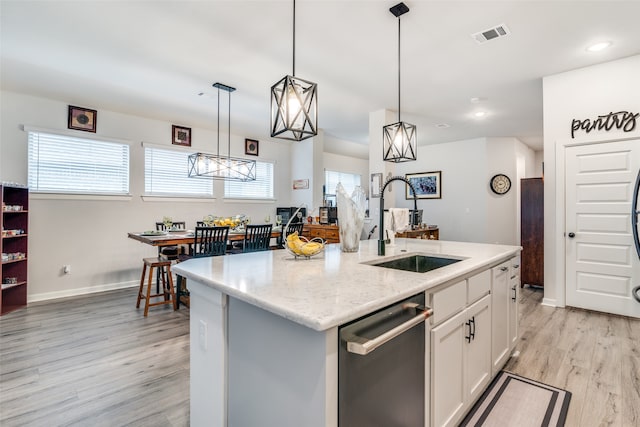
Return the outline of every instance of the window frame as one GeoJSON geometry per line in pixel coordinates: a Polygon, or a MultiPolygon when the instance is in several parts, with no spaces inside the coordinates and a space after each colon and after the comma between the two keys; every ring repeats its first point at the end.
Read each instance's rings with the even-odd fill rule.
{"type": "Polygon", "coordinates": [[[247,197],[242,197],[234,194],[229,196],[227,190],[227,185],[251,185],[253,181],[245,181],[229,180],[224,182],[224,199],[227,201],[247,201],[249,200],[257,202],[263,201],[268,202],[276,201],[276,161],[263,159],[261,160],[256,160],[256,181],[259,181],[260,169],[260,164],[271,164],[271,196],[255,197],[251,196],[247,197]]]}
{"type": "Polygon", "coordinates": [[[152,200],[156,201],[163,200],[171,200],[210,201],[215,199],[215,186],[211,177],[188,177],[188,156],[198,151],[190,148],[169,146],[144,142],[142,143],[144,168],[143,178],[143,200],[152,200]],[[147,192],[147,149],[169,152],[179,152],[181,156],[184,155],[185,174],[187,174],[187,180],[198,180],[209,181],[210,185],[210,193],[205,194],[197,193],[163,192],[147,192]]]}
{"type": "MultiPolygon", "coordinates": [[[[29,184],[30,194],[36,199],[83,199],[102,200],[106,199],[113,200],[131,200],[131,142],[120,138],[102,137],[96,136],[92,134],[87,136],[72,132],[56,129],[49,129],[24,125],[23,130],[27,135],[27,181],[29,184]],[[120,178],[126,181],[126,191],[103,191],[79,190],[71,190],[62,188],[52,189],[41,189],[37,186],[31,185],[32,175],[32,134],[36,134],[49,135],[55,138],[68,138],[76,140],[117,145],[121,148],[125,148],[125,157],[126,165],[121,165],[121,172],[126,173],[126,176],[120,174],[120,178]]],[[[40,158],[36,161],[38,166],[40,165],[40,158]]],[[[40,180],[40,176],[32,179],[40,180]]]]}

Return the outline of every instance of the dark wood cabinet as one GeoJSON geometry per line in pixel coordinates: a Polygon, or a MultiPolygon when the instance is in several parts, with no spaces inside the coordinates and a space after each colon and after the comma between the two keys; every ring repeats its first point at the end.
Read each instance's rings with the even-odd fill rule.
{"type": "Polygon", "coordinates": [[[308,239],[319,237],[323,239],[327,243],[339,243],[340,239],[339,234],[339,230],[338,226],[332,225],[310,224],[304,224],[302,235],[308,239]]]}
{"type": "Polygon", "coordinates": [[[521,244],[523,248],[521,255],[521,287],[525,284],[540,286],[544,285],[544,196],[543,178],[529,178],[521,180],[521,244]]]}
{"type": "Polygon", "coordinates": [[[0,297],[0,315],[4,314],[25,306],[27,302],[27,253],[28,231],[28,204],[29,200],[27,188],[7,185],[1,185],[0,190],[2,201],[2,214],[0,222],[0,228],[2,232],[2,237],[0,241],[0,247],[2,255],[2,261],[0,270],[2,279],[0,297]]]}
{"type": "Polygon", "coordinates": [[[397,232],[395,235],[396,238],[412,238],[434,240],[439,240],[439,227],[430,227],[429,228],[425,228],[401,232],[397,232]]]}

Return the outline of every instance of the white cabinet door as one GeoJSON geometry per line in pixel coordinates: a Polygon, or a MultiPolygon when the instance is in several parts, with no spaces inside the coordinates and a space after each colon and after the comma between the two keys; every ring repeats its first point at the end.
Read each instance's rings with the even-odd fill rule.
{"type": "Polygon", "coordinates": [[[494,374],[498,372],[506,362],[509,356],[510,341],[509,338],[509,316],[510,294],[510,262],[508,261],[497,266],[492,269],[492,346],[492,373],[494,374]]]}
{"type": "Polygon", "coordinates": [[[512,352],[517,344],[518,338],[519,308],[519,299],[521,286],[520,267],[521,263],[519,255],[511,260],[511,281],[510,285],[511,289],[509,311],[509,331],[510,351],[512,352]]]}
{"type": "Polygon", "coordinates": [[[431,404],[432,426],[454,426],[470,406],[484,390],[491,378],[491,296],[487,295],[470,307],[432,330],[431,334],[432,354],[431,386],[432,406],[431,404]]]}
{"type": "Polygon", "coordinates": [[[470,328],[470,339],[466,339],[466,344],[465,365],[466,369],[465,380],[466,400],[470,404],[478,398],[490,381],[492,372],[491,355],[491,294],[486,296],[468,308],[466,312],[466,318],[470,328]]]}
{"type": "Polygon", "coordinates": [[[466,310],[431,330],[431,348],[432,352],[431,367],[431,426],[453,426],[463,414],[465,401],[464,380],[464,351],[469,330],[466,324],[466,310]]]}
{"type": "Polygon", "coordinates": [[[509,317],[509,350],[512,351],[515,347],[517,343],[518,339],[518,305],[520,290],[520,281],[519,277],[515,277],[511,279],[510,292],[509,317]]]}

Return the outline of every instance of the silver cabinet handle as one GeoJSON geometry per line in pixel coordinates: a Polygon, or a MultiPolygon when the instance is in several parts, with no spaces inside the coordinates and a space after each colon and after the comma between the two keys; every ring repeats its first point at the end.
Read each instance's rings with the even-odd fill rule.
{"type": "Polygon", "coordinates": [[[632,295],[635,300],[640,303],[640,295],[639,297],[640,286],[636,286],[636,287],[632,289],[632,295]]]}
{"type": "Polygon", "coordinates": [[[433,314],[433,309],[413,303],[408,303],[404,304],[404,308],[414,308],[420,313],[407,321],[372,339],[368,340],[360,338],[364,342],[347,341],[347,351],[353,353],[361,355],[366,355],[395,337],[405,332],[415,326],[423,322],[433,314]]]}

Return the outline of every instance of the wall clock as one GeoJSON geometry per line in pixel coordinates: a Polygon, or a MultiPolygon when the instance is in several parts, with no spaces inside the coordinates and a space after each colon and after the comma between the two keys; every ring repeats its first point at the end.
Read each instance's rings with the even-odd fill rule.
{"type": "Polygon", "coordinates": [[[511,183],[510,178],[503,174],[497,174],[491,178],[490,183],[491,190],[496,194],[500,195],[505,194],[509,191],[511,187],[511,183]]]}

